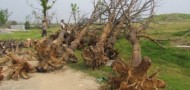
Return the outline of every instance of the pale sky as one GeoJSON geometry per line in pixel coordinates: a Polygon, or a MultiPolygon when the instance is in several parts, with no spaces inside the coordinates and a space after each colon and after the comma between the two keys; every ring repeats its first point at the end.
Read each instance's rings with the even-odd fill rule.
{"type": "MultiPolygon", "coordinates": [[[[92,0],[57,0],[56,4],[52,7],[54,8],[50,11],[53,11],[57,13],[58,20],[59,19],[65,19],[63,20],[67,21],[70,15],[71,10],[70,5],[72,3],[77,3],[80,8],[81,13],[88,13],[90,16],[90,14],[92,10],[92,0]]],[[[27,5],[26,0],[0,0],[0,8],[3,9],[8,9],[12,14],[9,19],[9,20],[13,20],[21,22],[24,22],[27,15],[32,15],[32,11],[33,9],[29,6],[27,5]]],[[[186,13],[190,14],[190,0],[158,0],[160,1],[159,4],[160,4],[158,8],[157,6],[156,12],[157,14],[174,13],[186,13]]],[[[29,0],[30,2],[35,4],[35,6],[40,8],[40,6],[35,3],[35,0],[29,0]]]]}

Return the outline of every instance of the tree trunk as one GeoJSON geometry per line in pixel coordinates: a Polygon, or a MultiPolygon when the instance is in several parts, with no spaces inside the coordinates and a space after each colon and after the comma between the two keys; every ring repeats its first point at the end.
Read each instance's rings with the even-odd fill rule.
{"type": "Polygon", "coordinates": [[[71,45],[69,47],[73,50],[75,50],[80,43],[80,41],[81,41],[83,37],[86,33],[90,25],[89,23],[87,26],[83,28],[77,36],[77,37],[72,43],[71,41],[71,45]]]}
{"type": "Polygon", "coordinates": [[[129,28],[130,32],[126,35],[127,40],[130,42],[131,42],[132,46],[132,62],[131,63],[132,67],[138,67],[138,66],[141,62],[142,59],[141,54],[141,49],[137,35],[137,30],[135,28],[131,27],[129,28]]]}
{"type": "Polygon", "coordinates": [[[133,44],[132,49],[132,65],[133,67],[137,67],[141,62],[141,58],[142,60],[141,55],[141,50],[139,42],[137,38],[133,41],[131,42],[133,42],[132,46],[133,44]]]}
{"type": "Polygon", "coordinates": [[[35,48],[37,52],[37,54],[39,58],[39,63],[36,69],[40,72],[44,72],[52,70],[62,68],[66,61],[64,60],[66,59],[63,59],[62,51],[64,47],[60,46],[63,44],[65,31],[61,30],[58,36],[55,40],[51,40],[51,38],[43,38],[45,39],[38,42],[37,43],[35,48]]]}
{"type": "Polygon", "coordinates": [[[94,69],[99,68],[101,66],[106,64],[106,63],[109,59],[104,52],[104,46],[108,36],[112,29],[112,24],[111,22],[107,22],[105,26],[104,27],[103,32],[100,37],[99,40],[93,48],[92,46],[87,48],[83,50],[82,55],[82,56],[84,60],[87,65],[94,69]]]}
{"type": "Polygon", "coordinates": [[[96,43],[96,47],[103,47],[106,41],[108,36],[111,31],[112,27],[112,23],[110,22],[108,22],[105,26],[103,30],[103,31],[102,35],[101,35],[99,40],[97,44],[96,43]]]}

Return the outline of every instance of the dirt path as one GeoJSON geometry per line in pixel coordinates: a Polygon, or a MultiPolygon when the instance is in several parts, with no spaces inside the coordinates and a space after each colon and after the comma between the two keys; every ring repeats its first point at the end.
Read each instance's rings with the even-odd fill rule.
{"type": "Polygon", "coordinates": [[[35,73],[31,75],[33,77],[27,80],[20,79],[19,81],[9,80],[5,80],[1,82],[0,86],[0,90],[98,90],[99,86],[95,81],[95,79],[86,75],[87,74],[81,73],[83,72],[73,70],[68,67],[64,67],[64,70],[60,71],[57,71],[49,73],[35,73]]]}

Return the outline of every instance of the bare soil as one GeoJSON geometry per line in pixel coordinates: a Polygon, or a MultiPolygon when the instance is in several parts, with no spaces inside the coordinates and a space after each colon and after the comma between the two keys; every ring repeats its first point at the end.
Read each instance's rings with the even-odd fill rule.
{"type": "Polygon", "coordinates": [[[68,67],[64,67],[64,69],[62,70],[57,71],[53,72],[45,73],[35,73],[30,75],[31,77],[31,78],[27,80],[21,79],[17,80],[19,81],[11,80],[4,80],[1,82],[0,83],[0,90],[97,90],[99,89],[99,85],[95,80],[95,78],[90,77],[87,75],[79,71],[74,70],[68,67]]]}

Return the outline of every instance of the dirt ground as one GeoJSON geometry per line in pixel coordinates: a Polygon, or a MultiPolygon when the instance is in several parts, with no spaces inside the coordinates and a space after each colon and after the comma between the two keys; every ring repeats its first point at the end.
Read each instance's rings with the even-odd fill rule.
{"type": "Polygon", "coordinates": [[[87,75],[79,71],[74,70],[68,67],[64,67],[64,69],[60,71],[61,70],[57,71],[48,73],[35,73],[30,75],[31,77],[31,78],[27,80],[21,79],[17,80],[19,81],[9,80],[3,80],[0,84],[0,90],[98,90],[99,86],[95,80],[95,78],[90,77],[87,75]]]}

